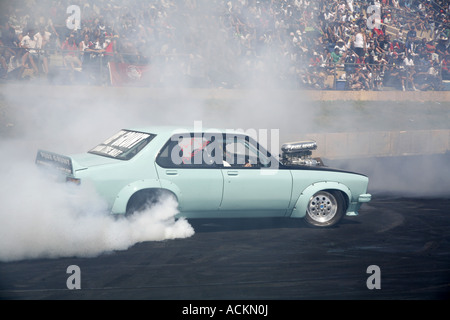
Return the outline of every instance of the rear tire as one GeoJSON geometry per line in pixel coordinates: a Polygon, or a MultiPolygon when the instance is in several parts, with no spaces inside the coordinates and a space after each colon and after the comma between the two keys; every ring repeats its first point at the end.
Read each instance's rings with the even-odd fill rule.
{"type": "Polygon", "coordinates": [[[160,199],[163,194],[162,190],[153,189],[151,190],[142,190],[132,195],[128,202],[126,212],[126,216],[129,216],[133,214],[150,208],[160,201],[160,199]]]}
{"type": "Polygon", "coordinates": [[[306,223],[310,226],[319,227],[330,227],[335,225],[341,220],[344,215],[345,211],[345,202],[342,193],[338,191],[326,191],[322,190],[313,195],[310,199],[307,206],[307,210],[305,218],[306,223]]]}

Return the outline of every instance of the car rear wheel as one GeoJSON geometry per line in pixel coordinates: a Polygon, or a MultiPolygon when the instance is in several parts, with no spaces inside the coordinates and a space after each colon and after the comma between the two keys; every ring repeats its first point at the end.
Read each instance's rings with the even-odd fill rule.
{"type": "Polygon", "coordinates": [[[163,194],[162,190],[154,189],[150,189],[146,190],[142,190],[136,193],[129,199],[126,211],[126,216],[129,216],[137,212],[150,208],[158,202],[161,198],[163,194]]]}
{"type": "Polygon", "coordinates": [[[308,203],[305,219],[308,225],[319,227],[329,227],[335,225],[340,221],[344,214],[344,205],[345,201],[341,193],[337,191],[319,191],[311,197],[308,203]]]}

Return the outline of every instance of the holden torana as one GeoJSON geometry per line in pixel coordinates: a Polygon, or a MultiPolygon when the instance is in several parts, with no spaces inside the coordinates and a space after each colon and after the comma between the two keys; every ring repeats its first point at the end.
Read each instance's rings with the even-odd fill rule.
{"type": "Polygon", "coordinates": [[[368,177],[362,174],[331,168],[323,164],[320,158],[312,158],[312,152],[317,146],[314,141],[285,143],[281,147],[281,155],[274,156],[249,135],[239,131],[223,130],[190,130],[168,127],[123,129],[86,153],[66,156],[43,150],[37,150],[36,162],[39,166],[55,168],[61,173],[65,180],[81,184],[88,181],[94,185],[99,195],[106,200],[112,215],[130,215],[152,205],[164,194],[174,196],[178,204],[178,217],[193,218],[226,218],[279,217],[302,218],[311,226],[325,227],[335,225],[346,215],[357,215],[361,204],[371,201],[371,195],[367,193],[368,177]]]}

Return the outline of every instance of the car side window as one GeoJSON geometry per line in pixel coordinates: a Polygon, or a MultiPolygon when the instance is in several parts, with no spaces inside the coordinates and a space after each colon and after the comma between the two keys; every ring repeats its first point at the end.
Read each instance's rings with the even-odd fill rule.
{"type": "Polygon", "coordinates": [[[169,141],[165,145],[159,153],[156,160],[156,163],[162,167],[166,168],[171,167],[173,167],[173,164],[170,158],[171,151],[173,148],[173,143],[169,141]]]}
{"type": "Polygon", "coordinates": [[[269,167],[272,159],[269,155],[259,149],[259,145],[247,136],[230,134],[205,134],[201,135],[195,134],[174,135],[166,144],[160,152],[156,161],[159,166],[166,168],[254,168],[269,167]]]}
{"type": "Polygon", "coordinates": [[[168,141],[159,154],[156,161],[161,167],[170,168],[212,168],[217,167],[214,156],[214,149],[210,147],[212,141],[206,135],[200,135],[186,134],[184,135],[175,135],[168,141]]]}
{"type": "Polygon", "coordinates": [[[264,155],[252,141],[248,137],[244,136],[235,137],[227,137],[224,142],[224,167],[241,168],[259,168],[268,166],[270,163],[270,159],[268,155],[264,155]]]}

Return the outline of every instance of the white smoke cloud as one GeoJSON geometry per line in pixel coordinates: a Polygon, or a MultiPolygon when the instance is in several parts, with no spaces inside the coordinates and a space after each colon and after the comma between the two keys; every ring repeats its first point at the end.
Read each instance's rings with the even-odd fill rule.
{"type": "Polygon", "coordinates": [[[434,198],[448,198],[450,195],[450,169],[449,164],[450,154],[441,155],[436,153],[435,155],[423,155],[413,156],[372,158],[337,160],[325,160],[328,165],[365,174],[369,177],[369,192],[378,196],[403,197],[434,198]]]}
{"type": "Polygon", "coordinates": [[[9,261],[38,258],[50,258],[75,256],[82,257],[91,257],[115,250],[125,250],[137,243],[145,241],[157,241],[193,236],[194,230],[185,219],[174,219],[177,212],[177,202],[172,198],[163,199],[153,207],[127,218],[117,218],[109,214],[103,201],[88,183],[78,186],[60,183],[50,180],[48,174],[39,170],[29,159],[18,159],[20,154],[3,144],[0,148],[3,155],[8,154],[8,160],[2,159],[0,172],[2,179],[0,186],[0,194],[2,194],[2,206],[0,210],[0,261],[9,261]]]}

